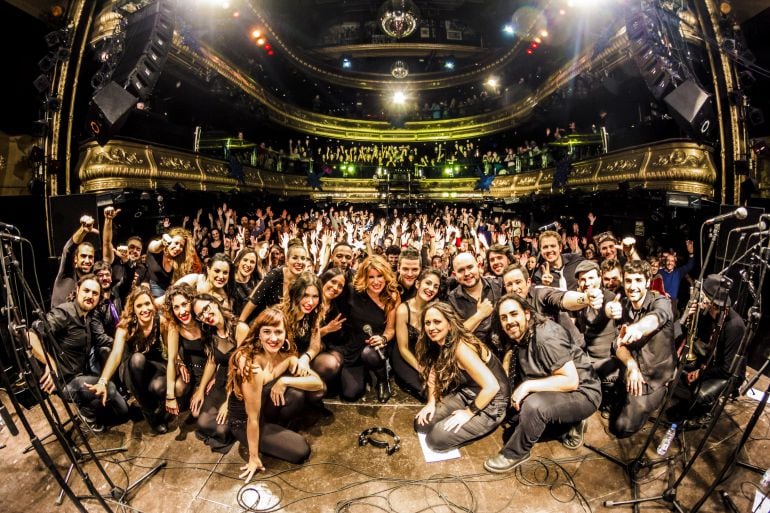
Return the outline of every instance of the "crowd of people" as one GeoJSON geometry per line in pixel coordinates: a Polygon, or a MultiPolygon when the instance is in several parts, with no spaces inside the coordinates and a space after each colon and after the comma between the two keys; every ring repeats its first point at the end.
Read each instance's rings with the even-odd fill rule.
{"type": "Polygon", "coordinates": [[[41,387],[76,403],[83,418],[96,431],[124,419],[132,396],[154,433],[166,434],[168,419],[188,409],[197,422],[197,436],[214,451],[225,452],[238,440],[250,453],[242,475],[247,480],[264,468],[260,453],[299,464],[312,454],[307,440],[289,426],[312,409],[324,412],[323,399],[331,395],[352,403],[361,399],[370,386],[382,404],[390,400],[394,384],[425,403],[415,416],[415,428],[436,451],[456,448],[492,433],[504,422],[512,428],[502,450],[483,463],[489,472],[508,472],[524,462],[548,425],[559,425],[566,448],[581,447],[587,418],[600,408],[608,409],[611,432],[622,438],[637,432],[662,403],[676,367],[675,329],[681,312],[704,311],[696,328],[704,341],[722,315],[729,315],[715,354],[681,383],[684,406],[670,415],[701,415],[727,380],[727,369],[745,327],[730,306],[727,283],[715,274],[704,281],[703,294],[686,305],[678,305],[679,289],[695,266],[693,242],[667,251],[607,232],[595,233],[600,220],[590,213],[584,223],[533,234],[520,219],[447,206],[429,215],[392,211],[384,218],[366,209],[314,209],[300,213],[274,212],[270,206],[241,214],[224,204],[205,214],[202,208],[175,227],[166,219],[162,233],[148,242],[131,233],[116,241],[112,229],[121,212],[112,207],[105,208],[99,249],[86,239],[95,235],[94,219],[86,214],[65,246],[51,296],[48,326],[38,321],[29,332],[34,356],[43,363],[41,387]]]}

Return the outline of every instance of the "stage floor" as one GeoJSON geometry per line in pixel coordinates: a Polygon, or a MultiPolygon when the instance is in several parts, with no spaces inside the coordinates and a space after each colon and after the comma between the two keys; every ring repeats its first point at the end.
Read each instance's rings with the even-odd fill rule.
{"type": "MultiPolygon", "coordinates": [[[[305,465],[296,467],[271,458],[262,458],[268,470],[242,494],[248,505],[259,499],[258,507],[287,512],[368,512],[469,511],[488,513],[508,511],[527,512],[573,512],[609,510],[602,504],[608,500],[625,500],[631,496],[624,470],[585,447],[570,452],[555,439],[536,444],[532,460],[514,473],[493,476],[482,469],[484,459],[501,449],[502,428],[488,437],[461,449],[458,459],[426,464],[411,422],[420,405],[400,391],[386,406],[374,402],[371,396],[356,404],[326,401],[334,417],[318,417],[315,424],[300,427],[312,446],[313,454],[305,465]],[[381,448],[357,446],[358,433],[372,426],[390,426],[401,438],[401,450],[389,457],[381,448]]],[[[114,484],[123,488],[162,459],[168,466],[136,490],[124,511],[221,513],[244,511],[237,498],[243,484],[237,477],[245,459],[237,444],[225,455],[213,453],[195,437],[192,424],[185,423],[186,413],[162,436],[151,435],[145,421],[130,422],[90,438],[94,450],[124,445],[128,451],[101,459],[114,484]]],[[[76,511],[67,499],[59,508],[54,503],[60,488],[34,452],[21,454],[28,441],[26,433],[12,438],[7,428],[0,432],[0,458],[4,470],[0,485],[0,510],[6,513],[37,511],[76,511]]],[[[697,501],[736,444],[757,403],[746,397],[730,402],[698,461],[677,492],[686,511],[697,501]]],[[[624,459],[637,453],[652,423],[631,439],[619,441],[607,434],[607,421],[598,412],[590,418],[586,441],[624,459]]],[[[760,475],[738,467],[718,489],[727,491],[741,512],[750,511],[760,475]]],[[[770,422],[766,409],[740,459],[766,468],[770,463],[770,422]]],[[[640,474],[642,496],[659,495],[666,486],[667,467],[662,465],[640,474]]],[[[49,431],[39,407],[26,412],[38,437],[49,431]]],[[[104,494],[110,489],[92,463],[84,465],[91,479],[104,494]]],[[[716,492],[700,511],[726,511],[716,492]]],[[[702,430],[684,432],[688,450],[698,443],[702,430]]],[[[65,471],[66,460],[55,441],[47,446],[65,471]]],[[[655,501],[644,505],[644,511],[664,511],[667,505],[655,501]]],[[[73,475],[72,486],[77,493],[86,493],[81,478],[73,475]]],[[[97,501],[84,501],[88,511],[102,511],[97,501]]],[[[663,430],[659,430],[648,453],[652,457],[663,430]]],[[[763,377],[756,387],[764,390],[768,379],[763,377]]],[[[678,454],[681,448],[675,443],[668,454],[678,454]]],[[[123,511],[122,506],[112,503],[113,511],[123,511]]],[[[6,395],[0,391],[4,404],[10,405],[6,395]]],[[[629,511],[627,506],[613,510],[629,511]]]]}

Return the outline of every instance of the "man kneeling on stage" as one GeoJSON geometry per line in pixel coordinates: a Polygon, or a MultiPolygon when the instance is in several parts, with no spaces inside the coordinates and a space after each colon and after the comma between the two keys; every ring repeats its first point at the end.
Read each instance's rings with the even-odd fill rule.
{"type": "MultiPolygon", "coordinates": [[[[740,315],[732,308],[729,293],[733,283],[728,277],[712,274],[704,280],[700,302],[690,301],[688,315],[694,315],[696,307],[702,310],[696,328],[693,352],[697,357],[694,368],[685,369],[675,393],[677,403],[667,411],[668,418],[675,421],[687,417],[687,422],[694,426],[702,425],[710,420],[709,412],[730,378],[730,369],[746,329],[745,324],[740,315]]],[[[745,374],[745,359],[735,373],[741,378],[736,380],[732,389],[726,393],[734,393],[740,385],[745,374]]]]}
{"type": "Polygon", "coordinates": [[[642,427],[652,412],[661,405],[666,395],[666,384],[672,380],[676,365],[673,329],[673,317],[670,300],[656,292],[648,290],[651,275],[649,264],[645,261],[631,261],[624,266],[623,281],[626,297],[619,301],[608,303],[606,308],[612,318],[622,320],[614,355],[625,368],[617,385],[618,399],[612,407],[610,428],[614,435],[620,438],[631,436],[642,427]]]}
{"type": "Polygon", "coordinates": [[[483,467],[490,472],[501,473],[511,471],[531,457],[530,450],[540,438],[548,424],[563,424],[580,423],[582,437],[586,419],[595,412],[601,400],[600,383],[589,359],[582,349],[572,342],[566,330],[556,323],[537,314],[525,300],[514,294],[509,294],[502,297],[498,305],[498,315],[504,331],[512,345],[505,358],[510,363],[517,386],[512,394],[511,403],[514,410],[511,422],[516,426],[501,453],[487,459],[483,467]]]}

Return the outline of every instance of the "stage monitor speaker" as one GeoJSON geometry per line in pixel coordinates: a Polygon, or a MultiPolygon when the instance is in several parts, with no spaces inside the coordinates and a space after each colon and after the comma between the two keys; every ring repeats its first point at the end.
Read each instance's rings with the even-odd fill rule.
{"type": "Polygon", "coordinates": [[[705,91],[692,79],[688,79],[663,98],[668,107],[670,112],[684,127],[688,131],[697,137],[705,137],[709,135],[713,127],[714,121],[710,95],[705,91]]]}
{"type": "Polygon", "coordinates": [[[88,128],[100,145],[104,145],[115,133],[119,131],[139,99],[113,81],[112,81],[96,92],[89,105],[88,128]]]}
{"type": "MultiPolygon", "coordinates": [[[[81,215],[89,215],[95,219],[94,227],[100,231],[100,217],[95,194],[73,194],[50,197],[50,210],[52,234],[54,251],[57,256],[61,256],[65,243],[79,227],[81,215]]],[[[101,254],[101,246],[99,242],[99,236],[95,234],[86,235],[85,240],[92,243],[96,248],[97,256],[101,254]]]]}

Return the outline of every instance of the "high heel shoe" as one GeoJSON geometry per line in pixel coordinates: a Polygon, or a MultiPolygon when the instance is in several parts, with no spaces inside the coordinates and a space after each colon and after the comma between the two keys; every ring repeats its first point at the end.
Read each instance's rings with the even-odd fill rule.
{"type": "Polygon", "coordinates": [[[379,402],[384,404],[388,402],[392,395],[389,384],[388,382],[383,380],[379,380],[377,386],[377,394],[379,402]]]}

